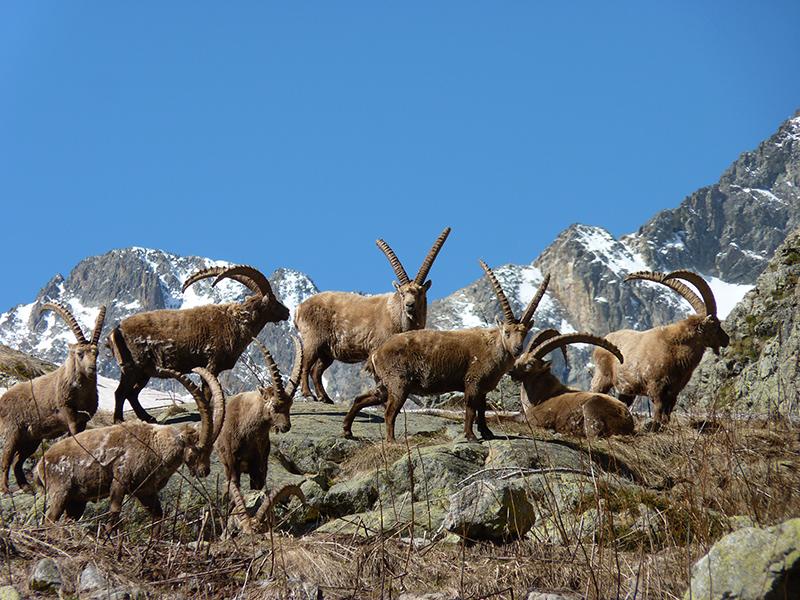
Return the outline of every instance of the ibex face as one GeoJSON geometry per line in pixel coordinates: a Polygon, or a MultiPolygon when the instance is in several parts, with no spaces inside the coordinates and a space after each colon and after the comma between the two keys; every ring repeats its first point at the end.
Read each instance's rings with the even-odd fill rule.
{"type": "Polygon", "coordinates": [[[550,371],[551,362],[542,360],[537,358],[531,353],[526,353],[517,360],[508,374],[515,382],[520,382],[526,379],[534,379],[550,371]]]}
{"type": "Polygon", "coordinates": [[[191,475],[197,477],[206,477],[210,472],[210,452],[204,452],[200,446],[200,439],[198,430],[191,426],[187,426],[182,429],[179,437],[184,446],[183,457],[183,461],[186,465],[191,475]]]}
{"type": "Polygon", "coordinates": [[[96,344],[68,344],[68,354],[65,363],[69,363],[76,372],[84,373],[90,377],[96,375],[96,365],[98,353],[98,349],[96,344]]]}
{"type": "Polygon", "coordinates": [[[272,386],[267,387],[260,387],[259,390],[264,403],[266,412],[271,416],[272,429],[276,432],[280,433],[284,433],[290,430],[291,426],[290,414],[291,402],[281,397],[272,386]]]}
{"type": "Polygon", "coordinates": [[[715,355],[719,356],[721,347],[728,347],[730,340],[729,336],[724,330],[719,319],[714,315],[708,315],[697,324],[696,330],[700,340],[704,343],[705,347],[711,348],[715,355]]]}
{"type": "Polygon", "coordinates": [[[259,312],[265,315],[267,322],[275,322],[287,320],[290,314],[289,309],[278,300],[277,297],[271,294],[267,294],[262,296],[255,295],[249,297],[243,301],[243,305],[247,308],[251,308],[255,312],[259,312]]]}
{"type": "Polygon", "coordinates": [[[293,338],[295,349],[295,360],[293,369],[286,387],[283,383],[280,372],[270,352],[258,339],[254,337],[254,341],[264,357],[273,385],[258,388],[264,403],[264,409],[271,417],[272,428],[277,432],[282,433],[289,431],[291,427],[290,412],[292,401],[299,379],[303,356],[302,342],[297,338],[293,338]]]}
{"type": "Polygon", "coordinates": [[[431,280],[427,280],[424,284],[419,284],[415,281],[410,281],[404,284],[393,282],[396,292],[399,297],[400,304],[403,309],[404,324],[404,329],[412,329],[417,327],[421,328],[425,326],[427,314],[427,299],[426,294],[432,284],[431,280]]]}
{"type": "Polygon", "coordinates": [[[501,332],[501,343],[504,349],[515,358],[520,356],[523,350],[524,341],[531,325],[524,323],[517,323],[501,322],[498,318],[496,322],[501,332]]]}

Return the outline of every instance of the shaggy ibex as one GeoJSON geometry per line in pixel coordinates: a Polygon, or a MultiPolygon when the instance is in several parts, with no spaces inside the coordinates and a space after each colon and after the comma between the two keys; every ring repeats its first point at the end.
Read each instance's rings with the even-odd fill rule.
{"type": "Polygon", "coordinates": [[[336,360],[347,363],[357,363],[366,360],[370,353],[393,334],[425,328],[427,313],[427,292],[432,282],[426,278],[451,229],[447,226],[436,240],[422,264],[414,280],[410,280],[404,268],[388,244],[382,239],[375,241],[388,259],[398,279],[394,284],[395,293],[367,296],[345,292],[324,292],[307,299],[298,306],[294,320],[304,344],[304,358],[301,374],[302,396],[313,397],[309,385],[309,373],[312,377],[319,401],[329,403],[333,402],[324,388],[322,378],[324,371],[336,360]]]}
{"type": "Polygon", "coordinates": [[[680,270],[667,274],[652,272],[638,272],[628,275],[625,280],[644,280],[658,282],[672,289],[684,297],[698,313],[675,323],[643,331],[621,330],[610,333],[605,337],[619,348],[625,358],[624,364],[620,364],[603,348],[594,351],[595,371],[591,390],[606,393],[614,386],[621,401],[630,406],[636,395],[648,396],[654,404],[654,424],[668,423],[678,395],[688,382],[694,370],[699,363],[706,348],[711,348],[718,355],[720,347],[729,345],[729,338],[716,315],[716,302],[710,286],[699,274],[690,271],[680,270]],[[700,293],[700,297],[684,284],[675,279],[682,279],[694,285],[700,293]]]}
{"type": "Polygon", "coordinates": [[[123,421],[123,407],[126,398],[139,419],[152,423],[154,419],[144,410],[138,400],[138,395],[151,377],[158,377],[159,370],[171,370],[186,374],[196,367],[203,367],[216,376],[223,371],[233,368],[241,354],[267,322],[276,322],[288,319],[290,311],[275,296],[267,278],[252,266],[209,267],[190,276],[183,285],[183,291],[196,282],[209,277],[216,277],[213,286],[226,277],[232,279],[248,287],[254,294],[242,302],[202,306],[180,310],[159,310],[136,314],[124,319],[108,335],[108,343],[120,367],[120,382],[115,394],[114,422],[123,421]]]}
{"type": "Polygon", "coordinates": [[[46,490],[48,506],[46,516],[54,522],[66,511],[69,518],[78,519],[82,515],[88,502],[110,497],[109,529],[116,525],[125,494],[133,495],[151,514],[155,523],[154,534],[163,515],[158,493],[182,464],[186,464],[192,475],[206,477],[210,470],[210,457],[215,439],[224,421],[225,401],[223,392],[215,376],[204,368],[194,368],[194,372],[198,374],[211,391],[213,408],[203,392],[187,377],[175,371],[162,371],[159,376],[177,378],[195,398],[201,419],[199,430],[193,425],[154,425],[141,422],[125,423],[85,431],[75,436],[60,440],[48,449],[35,468],[35,484],[46,490]]]}
{"type": "Polygon", "coordinates": [[[0,432],[5,444],[1,461],[0,492],[8,492],[8,473],[13,464],[15,479],[21,488],[27,487],[28,483],[23,470],[24,463],[36,450],[43,439],[52,439],[68,431],[73,435],[82,431],[98,407],[96,363],[98,350],[97,345],[100,337],[106,309],[102,306],[97,316],[91,340],[87,340],[78,322],[65,305],[57,302],[47,302],[41,307],[41,311],[50,310],[59,315],[71,329],[77,340],[77,344],[70,344],[65,362],[58,369],[27,382],[20,382],[9,389],[0,399],[0,432]]]}
{"type": "Polygon", "coordinates": [[[589,343],[604,348],[622,364],[623,357],[618,348],[606,340],[587,333],[576,333],[561,335],[555,330],[545,330],[533,338],[524,354],[517,359],[509,374],[514,380],[522,383],[520,396],[522,408],[515,420],[573,436],[592,438],[634,433],[634,420],[626,406],[618,400],[605,394],[573,390],[562,384],[550,371],[551,363],[543,358],[549,353],[559,348],[566,354],[565,345],[575,343],[589,343]]]}
{"type": "MultiPolygon", "coordinates": [[[[241,474],[249,473],[251,490],[263,489],[265,485],[270,447],[270,429],[274,428],[278,433],[290,430],[290,411],[293,396],[298,384],[303,354],[302,343],[295,337],[295,356],[293,369],[288,384],[284,387],[279,369],[268,350],[258,339],[253,338],[263,355],[272,381],[272,386],[228,397],[226,418],[215,445],[225,470],[230,492],[241,519],[242,527],[245,532],[253,532],[253,523],[249,518],[246,505],[241,492],[241,474]]],[[[288,490],[303,497],[298,487],[293,486],[287,490],[276,490],[261,506],[255,517],[256,525],[260,523],[278,496],[283,496],[288,490]]]]}
{"type": "Polygon", "coordinates": [[[494,388],[522,351],[524,340],[533,322],[533,315],[549,283],[548,274],[518,321],[515,317],[513,311],[495,275],[484,262],[480,261],[503,310],[504,322],[497,321],[497,326],[490,328],[477,328],[453,331],[423,330],[404,332],[392,337],[370,355],[367,367],[376,378],[377,387],[356,398],[344,420],[344,432],[349,438],[353,421],[358,412],[365,407],[385,403],[387,441],[395,442],[395,419],[409,394],[429,395],[455,391],[464,392],[466,411],[464,430],[467,439],[476,440],[472,427],[477,413],[478,431],[486,438],[493,437],[485,420],[486,394],[494,388]]]}

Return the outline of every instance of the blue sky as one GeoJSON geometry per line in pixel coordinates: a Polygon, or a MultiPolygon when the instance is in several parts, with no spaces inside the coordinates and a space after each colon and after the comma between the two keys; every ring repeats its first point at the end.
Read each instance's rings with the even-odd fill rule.
{"type": "Polygon", "coordinates": [[[283,265],[307,272],[322,289],[389,291],[393,273],[373,241],[384,236],[412,272],[439,231],[447,224],[454,230],[432,271],[434,297],[442,296],[480,277],[479,256],[492,264],[529,262],[573,221],[601,225],[618,235],[634,230],[660,209],[674,206],[698,187],[713,183],[732,160],[770,134],[800,106],[800,2],[240,2],[49,3],[25,1],[0,4],[0,254],[5,258],[0,310],[28,301],[55,272],[67,273],[81,258],[132,244],[253,264],[267,271],[283,265]]]}

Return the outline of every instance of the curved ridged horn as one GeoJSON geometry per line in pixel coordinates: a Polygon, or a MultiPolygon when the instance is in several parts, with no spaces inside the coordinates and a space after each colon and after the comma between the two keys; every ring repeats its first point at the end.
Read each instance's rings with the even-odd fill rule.
{"type": "Polygon", "coordinates": [[[571,333],[552,337],[536,347],[533,351],[534,357],[541,359],[550,352],[565,345],[575,343],[587,343],[604,348],[616,356],[621,364],[624,359],[619,349],[613,344],[604,338],[587,333],[571,333]]]}
{"type": "MultiPolygon", "coordinates": [[[[552,327],[541,331],[532,337],[524,352],[527,353],[534,349],[541,344],[550,339],[559,336],[560,332],[552,327]]],[[[565,361],[568,366],[569,361],[566,347],[562,346],[562,353],[565,361]]]]}
{"type": "Polygon", "coordinates": [[[75,336],[78,343],[85,344],[89,344],[80,326],[74,316],[66,306],[60,302],[56,301],[49,301],[42,305],[39,311],[40,313],[45,311],[50,310],[58,314],[71,330],[75,336]]]}
{"type": "Polygon", "coordinates": [[[707,282],[698,274],[694,272],[686,270],[677,270],[668,274],[665,279],[671,281],[676,278],[684,279],[696,287],[700,293],[704,303],[705,309],[705,315],[712,315],[716,316],[717,310],[716,301],[712,290],[707,282]]]}
{"type": "Polygon", "coordinates": [[[520,323],[530,326],[534,313],[545,293],[550,281],[550,275],[548,272],[544,278],[535,295],[526,308],[520,321],[520,323]]]}
{"type": "MultiPolygon", "coordinates": [[[[213,446],[221,431],[225,416],[225,396],[217,377],[207,369],[202,367],[197,367],[191,370],[202,378],[211,391],[213,407],[210,422],[201,426],[200,441],[200,448],[209,454],[212,450],[213,446]]],[[[206,397],[201,393],[204,401],[206,397]]]]}
{"type": "Polygon", "coordinates": [[[237,265],[226,269],[221,273],[217,277],[211,285],[215,286],[226,277],[240,282],[247,286],[253,292],[262,296],[272,296],[273,294],[271,286],[266,276],[254,267],[249,265],[237,265]],[[250,281],[252,285],[248,285],[245,281],[250,281]]]}
{"type": "Polygon", "coordinates": [[[403,266],[389,245],[382,239],[376,240],[376,244],[383,252],[389,261],[391,266],[394,271],[400,285],[404,285],[410,282],[410,280],[403,266]]]}
{"type": "Polygon", "coordinates": [[[269,372],[273,387],[276,392],[276,396],[280,397],[285,395],[285,389],[283,385],[281,374],[271,354],[264,344],[254,336],[253,340],[263,355],[265,363],[269,372]]]}
{"type": "Polygon", "coordinates": [[[293,341],[295,348],[295,354],[293,367],[285,392],[287,397],[291,400],[293,397],[300,380],[303,357],[303,348],[302,343],[299,337],[293,337],[293,341]]]}
{"type": "MultiPolygon", "coordinates": [[[[184,294],[187,288],[201,280],[214,277],[215,278],[232,267],[218,267],[220,266],[202,269],[189,276],[183,284],[181,290],[184,294]]],[[[229,277],[253,290],[255,290],[257,286],[253,280],[247,277],[239,275],[229,277]]]]}
{"type": "Polygon", "coordinates": [[[297,496],[302,503],[306,504],[306,498],[300,487],[295,484],[286,484],[265,497],[254,517],[255,523],[261,523],[276,503],[287,498],[292,495],[297,496]]]}
{"type": "Polygon", "coordinates": [[[698,314],[704,314],[706,309],[705,304],[701,298],[686,285],[678,281],[667,279],[668,275],[658,272],[644,271],[640,271],[629,274],[625,277],[624,281],[639,280],[645,280],[660,283],[672,289],[686,299],[698,314]]]}
{"type": "Polygon", "coordinates": [[[95,324],[92,336],[91,343],[96,346],[99,342],[105,318],[106,312],[106,306],[101,306],[98,314],[96,318],[95,324]]]}
{"type": "Polygon", "coordinates": [[[181,383],[194,399],[200,416],[201,423],[200,444],[202,445],[211,430],[210,424],[213,419],[211,412],[210,406],[201,389],[185,375],[175,370],[163,368],[157,368],[158,377],[165,378],[171,378],[176,380],[181,383]]]}
{"type": "Polygon", "coordinates": [[[516,323],[513,311],[505,294],[499,282],[494,274],[487,264],[482,260],[478,261],[489,279],[495,294],[500,304],[507,324],[516,323]]]}
{"type": "Polygon", "coordinates": [[[451,231],[451,227],[446,227],[435,241],[424,260],[414,280],[419,285],[423,285],[434,262],[437,257],[440,250],[449,235],[451,231]]]}

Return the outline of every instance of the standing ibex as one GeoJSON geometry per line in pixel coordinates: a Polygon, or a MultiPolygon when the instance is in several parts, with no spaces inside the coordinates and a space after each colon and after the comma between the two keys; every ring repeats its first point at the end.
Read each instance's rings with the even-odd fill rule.
{"type": "Polygon", "coordinates": [[[643,271],[630,274],[624,280],[646,280],[660,283],[672,289],[684,297],[697,313],[675,323],[643,331],[621,330],[608,334],[606,338],[617,346],[625,357],[624,364],[618,363],[610,353],[601,348],[594,351],[595,372],[592,382],[592,390],[604,393],[615,387],[621,401],[630,406],[636,395],[647,395],[654,404],[654,424],[667,423],[680,391],[684,388],[701,359],[705,349],[710,347],[718,355],[720,347],[729,345],[729,338],[716,315],[716,302],[710,286],[699,274],[690,271],[680,270],[667,274],[643,271]],[[676,279],[682,279],[694,285],[700,293],[700,297],[676,279]]]}
{"type": "Polygon", "coordinates": [[[410,280],[404,268],[388,244],[382,239],[375,241],[388,259],[398,279],[394,284],[395,293],[367,296],[345,292],[324,292],[307,299],[298,306],[294,320],[304,344],[304,357],[301,374],[302,396],[313,397],[307,380],[311,374],[319,401],[329,403],[333,402],[324,388],[322,378],[324,371],[336,360],[347,363],[357,363],[366,360],[370,353],[393,334],[425,328],[427,313],[427,292],[432,282],[426,279],[432,265],[451,230],[447,226],[436,240],[422,264],[414,280],[410,280]]]}
{"type": "MultiPolygon", "coordinates": [[[[302,343],[294,337],[295,349],[294,365],[288,384],[284,387],[279,369],[268,350],[258,339],[253,338],[262,353],[272,381],[272,386],[238,394],[228,398],[226,418],[215,445],[225,470],[231,494],[245,532],[253,532],[253,524],[249,517],[240,486],[242,473],[249,473],[250,488],[256,490],[265,488],[270,448],[270,429],[274,428],[278,432],[286,432],[291,428],[290,415],[292,399],[298,384],[303,355],[302,343]]],[[[282,495],[287,490],[275,490],[269,499],[265,500],[255,517],[256,525],[260,523],[278,495],[282,495]]],[[[292,486],[291,491],[302,496],[297,486],[292,486]]]]}
{"type": "Polygon", "coordinates": [[[73,435],[81,432],[98,407],[96,362],[98,352],[97,345],[100,337],[106,310],[104,306],[99,310],[91,340],[87,340],[78,322],[65,305],[57,302],[46,302],[40,311],[51,310],[62,318],[76,337],[77,343],[68,345],[68,354],[63,365],[51,372],[26,382],[20,382],[9,389],[0,399],[0,432],[5,444],[0,465],[0,492],[8,492],[8,473],[13,464],[15,479],[21,488],[27,487],[28,483],[23,470],[24,463],[36,450],[43,439],[52,439],[68,431],[73,435]]]}
{"type": "Polygon", "coordinates": [[[550,282],[548,274],[525,310],[521,319],[517,320],[500,284],[491,270],[484,262],[479,261],[487,275],[504,313],[504,322],[497,321],[497,326],[490,328],[479,328],[451,331],[425,330],[411,331],[394,335],[370,355],[367,368],[374,374],[377,387],[356,398],[344,420],[344,434],[350,437],[353,420],[360,410],[368,406],[386,403],[385,414],[388,442],[395,442],[395,420],[409,394],[429,395],[457,391],[464,392],[466,411],[464,435],[470,440],[476,440],[472,427],[477,413],[478,429],[485,439],[493,436],[485,420],[486,394],[494,388],[522,351],[524,340],[533,323],[533,315],[550,282]]]}
{"type": "Polygon", "coordinates": [[[35,468],[35,484],[46,491],[49,505],[46,515],[52,521],[58,520],[65,510],[69,518],[78,519],[82,515],[88,502],[110,497],[109,529],[116,525],[125,494],[133,495],[153,515],[155,536],[163,513],[158,493],[182,464],[186,464],[191,474],[205,478],[210,471],[210,457],[214,442],[224,422],[225,400],[223,392],[215,376],[206,369],[194,368],[211,391],[213,407],[202,391],[187,377],[175,371],[161,371],[158,376],[177,378],[195,398],[201,421],[199,430],[193,425],[154,425],[141,422],[125,423],[88,430],[77,435],[60,440],[48,449],[35,468]]]}
{"type": "Polygon", "coordinates": [[[115,394],[114,422],[123,421],[123,406],[126,398],[139,419],[152,423],[154,419],[144,410],[138,400],[138,395],[151,377],[159,377],[159,370],[171,370],[186,374],[196,367],[204,367],[215,376],[223,371],[233,368],[242,353],[267,322],[276,322],[288,319],[290,311],[276,297],[267,278],[253,266],[213,267],[201,270],[190,276],[183,285],[183,291],[196,282],[211,277],[216,277],[213,286],[226,277],[247,286],[254,294],[240,303],[235,302],[218,305],[207,305],[180,310],[158,310],[136,314],[122,320],[108,335],[108,343],[120,367],[120,382],[115,394]]]}
{"type": "Polygon", "coordinates": [[[520,396],[522,408],[515,420],[574,436],[592,438],[634,433],[634,420],[626,406],[618,400],[605,394],[573,390],[562,384],[550,371],[551,363],[543,358],[549,353],[559,348],[566,353],[565,346],[572,343],[589,343],[604,348],[622,364],[623,357],[618,348],[606,340],[587,333],[576,333],[561,335],[556,330],[544,330],[532,339],[525,353],[516,360],[509,374],[514,380],[522,383],[520,396]]]}

